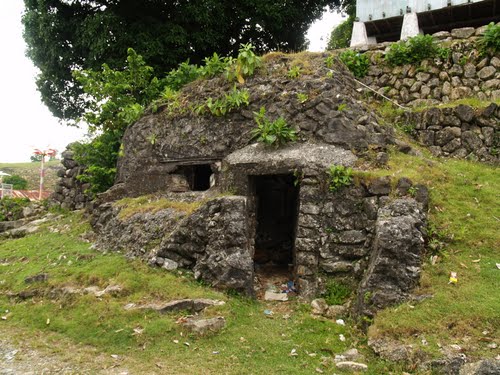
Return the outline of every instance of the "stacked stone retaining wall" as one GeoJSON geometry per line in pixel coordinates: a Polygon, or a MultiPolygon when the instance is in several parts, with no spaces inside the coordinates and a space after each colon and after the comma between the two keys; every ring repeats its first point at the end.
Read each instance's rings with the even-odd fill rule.
{"type": "Polygon", "coordinates": [[[500,59],[498,55],[490,56],[482,54],[478,47],[478,42],[486,27],[482,27],[477,29],[471,28],[456,29],[451,32],[440,32],[433,35],[443,47],[450,48],[451,53],[448,59],[439,58],[422,60],[422,62],[400,66],[390,66],[385,62],[384,57],[391,43],[384,43],[370,47],[368,53],[371,63],[368,73],[363,82],[378,92],[396,101],[400,104],[412,107],[433,105],[472,97],[482,100],[500,100],[500,59]]]}
{"type": "Polygon", "coordinates": [[[429,148],[434,155],[461,158],[471,158],[483,161],[498,163],[500,150],[500,107],[493,102],[485,108],[475,109],[464,104],[453,108],[433,108],[420,112],[408,112],[403,117],[403,121],[414,137],[421,143],[429,148]]]}

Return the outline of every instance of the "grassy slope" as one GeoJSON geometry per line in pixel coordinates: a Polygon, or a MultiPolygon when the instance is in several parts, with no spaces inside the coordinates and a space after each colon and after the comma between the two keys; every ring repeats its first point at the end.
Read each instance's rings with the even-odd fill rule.
{"type": "MultiPolygon", "coordinates": [[[[28,190],[35,190],[39,189],[40,163],[33,162],[25,163],[0,163],[0,170],[1,170],[12,175],[18,175],[24,178],[28,181],[28,190]]],[[[57,170],[62,166],[60,160],[55,160],[46,163],[45,184],[45,190],[52,191],[57,180],[57,170]]]]}
{"type": "MultiPolygon", "coordinates": [[[[427,352],[437,354],[439,345],[458,344],[463,347],[466,354],[472,358],[482,356],[492,357],[499,353],[487,348],[488,338],[500,338],[500,300],[498,292],[500,288],[500,273],[495,264],[500,262],[500,211],[499,198],[500,174],[496,167],[466,161],[435,159],[420,159],[404,155],[392,157],[390,174],[397,176],[407,176],[418,182],[422,182],[431,187],[431,197],[430,220],[437,233],[433,242],[439,248],[434,252],[440,258],[435,266],[426,258],[420,287],[417,293],[435,296],[415,306],[408,304],[385,310],[379,314],[371,331],[374,336],[387,335],[412,344],[427,352]],[[458,272],[458,285],[447,284],[450,271],[458,272]],[[424,338],[431,344],[425,347],[421,343],[424,338]]],[[[430,250],[429,257],[434,253],[430,250]]]]}
{"type": "MultiPolygon", "coordinates": [[[[48,226],[40,233],[25,238],[0,241],[0,293],[35,288],[48,289],[52,286],[106,286],[116,282],[125,288],[124,296],[116,297],[71,296],[54,299],[39,297],[21,303],[0,294],[0,312],[7,309],[12,312],[6,321],[0,321],[3,331],[15,333],[46,332],[53,343],[53,350],[63,350],[57,343],[61,339],[76,346],[75,351],[83,352],[81,345],[90,345],[100,352],[127,355],[129,366],[140,372],[160,371],[155,363],[168,366],[170,373],[217,373],[238,374],[279,373],[296,374],[313,373],[317,367],[329,372],[333,371],[332,356],[350,347],[356,347],[364,351],[372,374],[399,373],[400,369],[371,356],[363,336],[353,328],[353,323],[344,328],[331,321],[311,317],[308,306],[293,301],[286,304],[255,302],[217,292],[194,282],[189,274],[178,275],[150,268],[139,261],[126,260],[122,255],[96,253],[79,237],[88,227],[78,215],[72,214],[49,225],[60,233],[53,233],[48,226]],[[162,301],[186,297],[205,297],[225,300],[228,304],[207,311],[207,316],[224,315],[229,323],[221,334],[200,338],[188,336],[175,322],[182,314],[161,315],[151,312],[126,311],[122,308],[129,302],[162,301]],[[47,285],[26,286],[24,277],[45,271],[51,276],[47,285]],[[262,313],[267,307],[276,313],[272,320],[262,313]],[[133,328],[144,328],[142,335],[134,335],[133,328]],[[292,349],[297,349],[298,357],[289,356],[292,349]],[[341,333],[347,337],[346,343],[338,340],[341,333]]],[[[498,190],[500,176],[494,167],[466,161],[427,159],[395,154],[390,161],[390,169],[372,172],[379,175],[406,176],[431,186],[431,220],[440,234],[439,241],[446,237],[448,242],[439,252],[440,260],[435,266],[425,263],[421,287],[416,293],[431,294],[435,297],[413,306],[406,304],[380,312],[369,333],[373,336],[389,336],[412,344],[433,355],[438,355],[438,344],[460,344],[470,357],[494,356],[494,352],[486,347],[488,342],[478,340],[483,336],[500,338],[500,300],[498,296],[500,272],[494,265],[500,258],[498,190]],[[448,285],[448,272],[458,271],[458,285],[448,285]],[[421,343],[423,337],[430,343],[424,348],[421,343]]]]}
{"type": "MultiPolygon", "coordinates": [[[[89,345],[102,352],[127,356],[133,368],[142,373],[159,372],[156,362],[169,367],[169,373],[243,374],[274,373],[300,374],[314,372],[317,367],[330,368],[332,355],[357,344],[355,332],[331,321],[311,317],[308,306],[293,302],[285,304],[261,303],[223,294],[194,282],[191,276],[172,274],[148,267],[140,261],[127,260],[121,254],[100,254],[89,249],[90,245],[78,237],[86,228],[78,215],[72,214],[51,224],[51,229],[58,228],[66,233],[52,233],[49,226],[38,234],[19,239],[0,241],[0,311],[10,310],[7,321],[0,321],[3,332],[19,336],[45,332],[53,346],[52,351],[64,350],[69,341],[79,353],[83,351],[78,345],[89,345]],[[207,311],[206,316],[224,315],[228,323],[224,331],[217,335],[200,338],[190,337],[174,322],[184,314],[159,315],[153,312],[127,311],[123,307],[130,302],[170,301],[174,298],[205,297],[225,300],[228,304],[207,311]],[[8,298],[4,293],[36,288],[46,291],[53,287],[67,286],[84,287],[92,285],[103,287],[115,283],[123,285],[124,295],[117,297],[106,296],[101,299],[88,295],[60,297],[52,300],[48,297],[36,297],[27,301],[18,301],[8,298]],[[46,271],[50,276],[48,283],[29,286],[24,283],[24,277],[46,271]],[[267,318],[263,312],[268,308],[274,311],[273,318],[267,318]],[[292,349],[296,349],[300,356],[294,358],[289,355],[292,349]],[[144,328],[143,334],[135,335],[134,328],[144,328]],[[341,343],[338,335],[342,333],[349,339],[341,343]],[[190,342],[188,348],[183,342],[190,342]],[[321,361],[327,361],[324,367],[321,361]],[[172,341],[179,340],[179,345],[172,341]]],[[[386,370],[384,362],[373,363],[371,373],[375,374],[386,370]]]]}

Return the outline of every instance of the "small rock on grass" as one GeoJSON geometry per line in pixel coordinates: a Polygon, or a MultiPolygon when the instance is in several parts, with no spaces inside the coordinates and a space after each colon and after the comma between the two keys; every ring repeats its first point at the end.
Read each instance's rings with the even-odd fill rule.
{"type": "Polygon", "coordinates": [[[266,291],[265,294],[264,299],[267,301],[287,301],[288,299],[288,295],[285,293],[277,293],[269,291],[266,291]]]}
{"type": "Polygon", "coordinates": [[[313,314],[318,315],[324,315],[328,309],[328,305],[325,300],[326,299],[318,298],[320,299],[315,299],[311,302],[312,312],[313,314]]]}
{"type": "Polygon", "coordinates": [[[45,282],[48,280],[49,276],[47,273],[42,273],[40,274],[39,274],[25,278],[25,283],[30,284],[30,283],[41,282],[45,282]]]}
{"type": "Polygon", "coordinates": [[[199,319],[191,318],[186,321],[183,326],[192,332],[201,335],[205,334],[209,332],[217,332],[224,328],[226,324],[225,317],[215,317],[217,318],[203,319],[199,319]]]}
{"type": "Polygon", "coordinates": [[[336,367],[340,369],[344,369],[356,371],[364,371],[368,369],[368,367],[366,364],[355,362],[350,361],[346,361],[344,362],[340,362],[336,363],[336,367]]]}

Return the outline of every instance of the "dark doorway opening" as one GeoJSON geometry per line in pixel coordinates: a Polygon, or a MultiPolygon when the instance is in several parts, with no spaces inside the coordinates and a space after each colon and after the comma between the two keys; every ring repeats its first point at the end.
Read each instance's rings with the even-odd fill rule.
{"type": "Polygon", "coordinates": [[[191,191],[205,191],[209,189],[211,184],[210,179],[213,173],[211,168],[209,164],[201,164],[199,165],[192,165],[180,166],[176,172],[184,175],[188,183],[189,187],[191,191]]]}
{"type": "Polygon", "coordinates": [[[299,187],[294,185],[295,177],[291,174],[285,175],[274,175],[252,176],[252,182],[255,189],[256,203],[256,223],[255,252],[254,259],[256,266],[265,264],[274,266],[288,270],[293,265],[294,259],[294,248],[297,224],[298,206],[298,195],[299,187]]]}

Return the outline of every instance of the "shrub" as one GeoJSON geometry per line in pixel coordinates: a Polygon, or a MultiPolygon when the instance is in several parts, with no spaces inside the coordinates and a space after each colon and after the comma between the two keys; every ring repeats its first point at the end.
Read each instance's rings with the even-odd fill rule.
{"type": "Polygon", "coordinates": [[[14,221],[22,218],[23,208],[29,205],[30,202],[29,199],[23,198],[15,198],[5,197],[2,199],[0,199],[0,221],[14,221]]]}
{"type": "Polygon", "coordinates": [[[74,143],[72,147],[75,159],[79,164],[86,167],[83,173],[76,178],[83,182],[90,183],[90,188],[86,193],[93,194],[105,191],[113,185],[116,173],[116,165],[121,143],[122,131],[118,130],[114,130],[105,132],[86,143],[74,143]]]}
{"type": "Polygon", "coordinates": [[[439,47],[436,43],[435,39],[430,35],[417,35],[417,36],[410,38],[406,41],[401,41],[390,46],[385,58],[388,63],[392,65],[401,65],[415,63],[419,62],[427,58],[439,57],[443,59],[447,59],[449,55],[449,49],[439,47]]]}
{"type": "Polygon", "coordinates": [[[484,34],[480,39],[478,43],[480,49],[483,54],[494,54],[500,51],[500,26],[492,22],[488,25],[484,34]]]}
{"type": "Polygon", "coordinates": [[[331,192],[335,192],[339,191],[342,187],[349,186],[352,182],[352,169],[341,165],[335,166],[337,165],[332,165],[327,172],[329,176],[329,189],[331,192]]]}
{"type": "Polygon", "coordinates": [[[346,302],[350,295],[351,291],[349,287],[344,284],[334,280],[329,280],[326,285],[326,289],[324,297],[325,300],[328,305],[341,305],[346,302]]]}
{"type": "Polygon", "coordinates": [[[255,117],[254,117],[257,127],[252,130],[252,135],[260,142],[277,147],[296,140],[297,136],[295,130],[291,128],[283,117],[280,117],[274,121],[270,121],[265,114],[265,108],[261,107],[259,112],[254,112],[255,117]]]}
{"type": "Polygon", "coordinates": [[[347,67],[351,71],[355,77],[359,78],[363,78],[367,74],[369,65],[369,61],[368,57],[364,54],[360,54],[352,50],[346,50],[340,55],[340,59],[347,67]]]}
{"type": "Polygon", "coordinates": [[[7,176],[3,178],[3,182],[7,184],[11,184],[13,185],[13,189],[18,190],[24,190],[26,189],[28,185],[28,181],[22,177],[17,175],[13,175],[11,176],[7,176]]]}

